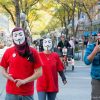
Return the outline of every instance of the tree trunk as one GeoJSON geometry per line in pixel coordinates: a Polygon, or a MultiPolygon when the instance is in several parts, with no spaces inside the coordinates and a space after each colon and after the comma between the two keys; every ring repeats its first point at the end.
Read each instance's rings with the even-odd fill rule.
{"type": "Polygon", "coordinates": [[[16,26],[19,27],[20,27],[20,9],[19,4],[19,0],[14,0],[15,7],[16,13],[16,26]]]}

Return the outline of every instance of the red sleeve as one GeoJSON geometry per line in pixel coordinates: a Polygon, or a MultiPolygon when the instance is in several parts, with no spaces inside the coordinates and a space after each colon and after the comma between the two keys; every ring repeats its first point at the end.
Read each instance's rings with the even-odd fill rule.
{"type": "Polygon", "coordinates": [[[8,50],[6,50],[1,59],[0,66],[3,67],[7,69],[9,65],[9,61],[8,63],[9,58],[9,54],[8,50]]]}
{"type": "Polygon", "coordinates": [[[33,53],[35,61],[34,63],[34,67],[35,69],[41,67],[43,65],[42,62],[41,58],[40,58],[39,54],[35,49],[35,52],[33,53]]]}
{"type": "Polygon", "coordinates": [[[59,71],[63,71],[64,70],[64,66],[61,60],[60,59],[59,55],[56,53],[57,63],[57,70],[59,71]]]}

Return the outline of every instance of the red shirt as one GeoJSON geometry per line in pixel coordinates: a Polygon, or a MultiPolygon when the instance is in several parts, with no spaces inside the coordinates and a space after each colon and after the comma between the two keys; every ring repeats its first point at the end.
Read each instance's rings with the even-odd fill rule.
{"type": "Polygon", "coordinates": [[[44,92],[42,91],[49,92],[58,92],[58,71],[63,71],[64,67],[57,53],[53,52],[50,54],[45,54],[42,52],[41,51],[40,56],[43,64],[42,67],[43,71],[43,75],[37,79],[37,91],[40,92],[44,92]]]}
{"type": "MultiPolygon", "coordinates": [[[[33,53],[34,58],[34,62],[29,62],[27,59],[27,58],[21,56],[16,52],[14,47],[10,47],[12,48],[7,49],[2,58],[1,61],[0,65],[5,68],[8,69],[8,73],[11,74],[14,79],[24,79],[30,76],[34,73],[34,69],[39,68],[41,65],[41,61],[37,51],[35,49],[31,48],[30,48],[33,53]]],[[[9,80],[7,80],[6,91],[6,92],[10,94],[23,95],[33,95],[34,91],[34,83],[33,81],[25,84],[19,87],[16,87],[16,84],[13,82],[9,80]]]]}

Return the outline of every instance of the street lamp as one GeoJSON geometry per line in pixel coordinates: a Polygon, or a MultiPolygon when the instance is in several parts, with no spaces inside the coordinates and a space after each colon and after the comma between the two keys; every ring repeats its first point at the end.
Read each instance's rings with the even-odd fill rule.
{"type": "Polygon", "coordinates": [[[21,12],[23,13],[20,13],[20,19],[22,22],[26,21],[26,17],[27,18],[25,13],[21,12]]]}
{"type": "MultiPolygon", "coordinates": [[[[82,13],[79,20],[78,20],[78,24],[81,27],[81,30],[83,30],[84,33],[85,16],[82,13]]],[[[84,41],[82,42],[82,44],[80,44],[82,48],[82,60],[83,60],[83,56],[84,56],[84,50],[83,49],[84,49],[84,41]]],[[[83,40],[83,39],[82,39],[83,40]]]]}
{"type": "Polygon", "coordinates": [[[21,14],[20,12],[20,20],[22,23],[22,27],[24,30],[26,35],[28,35],[27,32],[27,23],[26,18],[27,20],[26,14],[22,12],[21,14]]]}
{"type": "Polygon", "coordinates": [[[27,18],[26,14],[22,12],[21,14],[20,12],[20,20],[22,23],[22,28],[24,29],[26,37],[27,37],[28,41],[29,45],[30,44],[32,40],[30,36],[30,29],[28,25],[27,18]]]}
{"type": "Polygon", "coordinates": [[[71,20],[67,27],[68,31],[69,29],[69,34],[72,35],[72,20],[71,20]]]}

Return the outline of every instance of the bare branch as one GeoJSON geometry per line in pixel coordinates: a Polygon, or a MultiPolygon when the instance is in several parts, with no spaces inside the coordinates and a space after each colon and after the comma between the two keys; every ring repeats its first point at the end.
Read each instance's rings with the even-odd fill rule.
{"type": "Polygon", "coordinates": [[[14,24],[15,26],[16,24],[16,23],[14,19],[13,15],[9,9],[4,5],[1,3],[0,4],[8,13],[9,13],[14,24]]]}
{"type": "Polygon", "coordinates": [[[90,21],[92,21],[91,17],[90,16],[84,3],[83,2],[83,7],[84,7],[88,17],[89,17],[90,21]]]}
{"type": "Polygon", "coordinates": [[[20,5],[20,9],[22,10],[22,13],[24,9],[23,8],[23,4],[22,0],[19,0],[20,5]]]}
{"type": "Polygon", "coordinates": [[[34,0],[36,1],[33,1],[30,5],[26,7],[26,10],[30,10],[28,9],[34,5],[40,1],[38,0],[34,0]]]}

